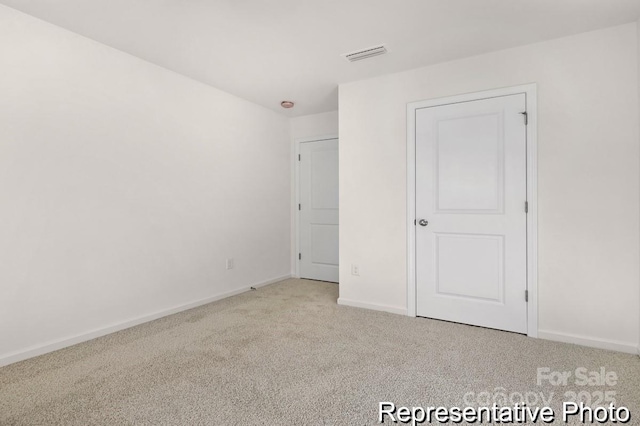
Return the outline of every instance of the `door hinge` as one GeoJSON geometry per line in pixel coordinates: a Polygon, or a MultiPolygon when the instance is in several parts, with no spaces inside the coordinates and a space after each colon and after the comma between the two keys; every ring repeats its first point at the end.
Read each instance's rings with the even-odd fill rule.
{"type": "Polygon", "coordinates": [[[527,125],[528,125],[528,112],[524,111],[526,112],[521,112],[522,116],[523,114],[524,120],[524,124],[527,125]]]}
{"type": "Polygon", "coordinates": [[[528,213],[529,208],[528,201],[525,201],[525,205],[524,207],[525,213],[528,213]]]}
{"type": "Polygon", "coordinates": [[[299,153],[298,157],[298,161],[301,161],[301,156],[299,153]]]}
{"type": "Polygon", "coordinates": [[[528,302],[529,301],[528,290],[525,290],[525,302],[528,302]]]}
{"type": "Polygon", "coordinates": [[[301,260],[302,256],[301,258],[301,253],[299,253],[299,260],[301,260]]]}
{"type": "Polygon", "coordinates": [[[300,211],[301,209],[301,204],[298,205],[299,209],[300,211]]]}
{"type": "Polygon", "coordinates": [[[417,225],[417,219],[414,219],[414,225],[417,225]]]}

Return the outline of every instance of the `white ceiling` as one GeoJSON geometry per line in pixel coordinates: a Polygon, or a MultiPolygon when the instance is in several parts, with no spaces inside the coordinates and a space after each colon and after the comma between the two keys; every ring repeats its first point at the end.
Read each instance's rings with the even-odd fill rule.
{"type": "Polygon", "coordinates": [[[506,48],[634,21],[640,16],[640,0],[220,0],[0,0],[4,4],[210,85],[290,116],[318,113],[337,109],[337,84],[506,48]],[[354,63],[347,62],[340,54],[380,44],[387,44],[389,54],[354,63]],[[296,101],[296,108],[286,111],[278,105],[284,99],[296,101]]]}

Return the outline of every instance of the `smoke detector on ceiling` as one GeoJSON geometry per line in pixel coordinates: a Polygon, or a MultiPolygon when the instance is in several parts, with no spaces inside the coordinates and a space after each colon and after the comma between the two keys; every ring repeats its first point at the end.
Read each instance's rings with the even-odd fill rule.
{"type": "Polygon", "coordinates": [[[387,48],[383,45],[379,45],[365,49],[349,53],[343,55],[348,61],[353,62],[361,60],[370,58],[376,56],[382,55],[387,53],[387,48]]]}
{"type": "Polygon", "coordinates": [[[292,108],[294,106],[294,102],[290,101],[282,101],[281,104],[282,107],[286,109],[292,108]]]}

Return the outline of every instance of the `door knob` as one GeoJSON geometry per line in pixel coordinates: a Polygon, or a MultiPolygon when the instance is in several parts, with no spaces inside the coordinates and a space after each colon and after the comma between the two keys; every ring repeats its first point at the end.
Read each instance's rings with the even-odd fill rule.
{"type": "Polygon", "coordinates": [[[425,227],[428,225],[428,221],[424,219],[420,219],[418,223],[422,226],[425,227]]]}

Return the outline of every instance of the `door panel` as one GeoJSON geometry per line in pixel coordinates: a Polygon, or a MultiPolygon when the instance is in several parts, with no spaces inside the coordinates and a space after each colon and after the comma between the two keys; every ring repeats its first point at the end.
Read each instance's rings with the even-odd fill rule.
{"type": "MultiPolygon", "coordinates": [[[[338,158],[337,143],[335,151],[331,148],[335,143],[329,143],[315,142],[315,144],[320,144],[320,146],[314,145],[310,153],[309,157],[311,161],[311,208],[318,209],[338,210],[338,158]],[[323,151],[323,148],[332,150],[323,151]]],[[[304,148],[311,147],[305,144],[304,148]]]]}
{"type": "Polygon", "coordinates": [[[477,116],[471,116],[437,121],[435,148],[437,155],[435,159],[436,174],[436,191],[437,211],[442,212],[501,212],[503,201],[503,139],[500,135],[500,117],[497,113],[477,116]]]}
{"type": "Polygon", "coordinates": [[[299,198],[300,202],[299,219],[299,236],[300,248],[299,269],[301,278],[338,282],[338,238],[339,234],[338,211],[338,139],[300,143],[299,178],[299,198]]]}
{"type": "Polygon", "coordinates": [[[507,96],[420,109],[416,111],[416,218],[428,220],[428,226],[416,226],[416,277],[417,315],[523,333],[527,332],[526,287],[526,214],[524,208],[526,197],[526,128],[521,113],[525,111],[525,94],[507,96]]]}
{"type": "Polygon", "coordinates": [[[338,265],[338,252],[336,249],[336,245],[339,236],[338,229],[338,225],[326,224],[311,224],[311,262],[314,264],[318,264],[336,266],[338,265]]]}
{"type": "Polygon", "coordinates": [[[504,302],[504,237],[500,235],[446,234],[435,234],[436,273],[435,275],[436,293],[440,295],[463,298],[473,300],[504,302]],[[460,268],[460,259],[474,259],[474,262],[466,263],[464,268],[460,268]]]}

